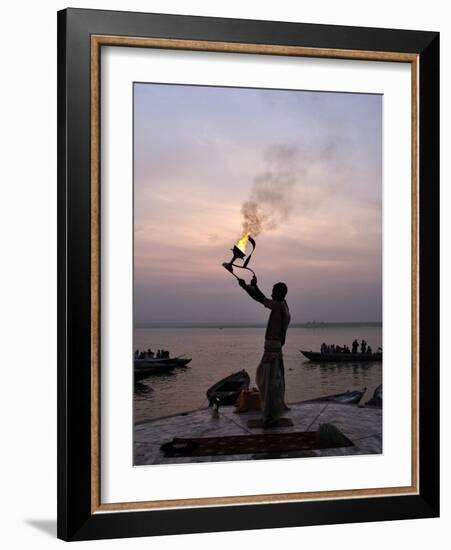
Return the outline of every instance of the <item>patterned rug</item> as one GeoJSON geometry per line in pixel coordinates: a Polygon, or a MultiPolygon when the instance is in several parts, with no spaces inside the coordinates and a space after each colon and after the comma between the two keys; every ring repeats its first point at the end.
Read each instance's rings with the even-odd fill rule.
{"type": "Polygon", "coordinates": [[[167,457],[206,456],[215,456],[237,454],[271,453],[309,450],[353,446],[352,442],[343,435],[343,442],[339,445],[321,445],[316,432],[296,432],[292,433],[272,433],[196,438],[175,438],[171,441],[163,444],[160,448],[167,457]]]}

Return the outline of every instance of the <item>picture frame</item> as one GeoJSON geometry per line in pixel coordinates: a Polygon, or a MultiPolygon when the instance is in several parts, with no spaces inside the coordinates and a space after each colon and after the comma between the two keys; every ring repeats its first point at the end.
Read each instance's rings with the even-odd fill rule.
{"type": "Polygon", "coordinates": [[[431,32],[368,28],[78,9],[58,11],[58,537],[64,540],[80,540],[174,534],[437,517],[439,510],[439,33],[431,32]],[[412,477],[410,486],[367,489],[223,497],[219,498],[161,501],[130,502],[102,503],[100,488],[100,327],[101,253],[100,249],[101,179],[100,101],[101,49],[105,46],[277,56],[392,62],[410,64],[412,115],[411,149],[412,197],[411,207],[412,343],[412,477]]]}

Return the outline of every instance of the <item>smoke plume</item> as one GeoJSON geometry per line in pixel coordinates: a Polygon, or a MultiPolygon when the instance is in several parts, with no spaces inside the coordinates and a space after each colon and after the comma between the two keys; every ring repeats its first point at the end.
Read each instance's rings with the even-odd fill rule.
{"type": "Polygon", "coordinates": [[[258,236],[261,232],[273,230],[289,218],[292,207],[292,192],[297,182],[299,175],[295,162],[297,150],[296,146],[284,145],[275,145],[268,150],[265,159],[267,166],[266,170],[255,176],[249,199],[243,203],[241,210],[243,217],[243,230],[245,234],[249,232],[254,236],[258,236]]]}

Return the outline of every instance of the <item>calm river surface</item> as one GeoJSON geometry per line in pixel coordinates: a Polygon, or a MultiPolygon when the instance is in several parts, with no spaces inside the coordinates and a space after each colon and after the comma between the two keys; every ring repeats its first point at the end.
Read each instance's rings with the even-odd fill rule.
{"type": "MultiPolygon", "coordinates": [[[[134,330],[134,347],[141,349],[166,349],[174,356],[185,354],[193,359],[188,367],[177,369],[168,374],[151,376],[135,384],[134,407],[134,421],[139,422],[195,409],[207,405],[206,390],[220,379],[243,368],[247,370],[251,378],[251,385],[255,385],[255,373],[263,352],[264,328],[140,328],[134,330]]],[[[286,401],[290,403],[355,389],[368,388],[364,400],[370,397],[375,389],[382,381],[382,363],[324,364],[320,365],[308,362],[300,353],[300,349],[319,351],[321,343],[344,345],[350,345],[354,339],[365,339],[375,351],[382,343],[382,327],[361,325],[352,327],[289,328],[284,353],[286,388],[286,401]]]]}

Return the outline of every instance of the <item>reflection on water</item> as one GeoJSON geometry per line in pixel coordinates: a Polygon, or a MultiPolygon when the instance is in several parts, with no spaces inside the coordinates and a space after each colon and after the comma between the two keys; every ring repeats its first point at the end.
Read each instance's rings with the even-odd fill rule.
{"type": "MultiPolygon", "coordinates": [[[[193,359],[187,368],[179,368],[171,372],[140,379],[135,386],[134,407],[135,423],[194,409],[207,405],[205,391],[213,384],[226,375],[244,368],[251,376],[251,385],[255,385],[255,374],[263,349],[264,328],[195,328],[179,329],[156,328],[150,329],[136,329],[134,335],[134,348],[146,349],[150,347],[154,349],[163,348],[171,351],[171,355],[185,354],[193,359]]],[[[382,363],[310,363],[300,354],[300,349],[319,350],[321,343],[348,345],[355,339],[364,339],[375,349],[382,345],[382,329],[378,327],[360,327],[308,328],[289,328],[284,354],[287,402],[294,402],[346,391],[367,388],[363,401],[371,397],[375,389],[382,381],[382,363]]]]}
{"type": "MultiPolygon", "coordinates": [[[[363,362],[345,363],[341,362],[335,363],[320,363],[304,362],[302,366],[306,373],[310,372],[312,379],[315,375],[315,371],[319,372],[319,377],[321,381],[321,388],[343,387],[341,382],[346,380],[352,382],[352,386],[345,387],[350,390],[362,389],[366,387],[364,382],[367,381],[372,384],[376,373],[378,378],[382,371],[380,362],[363,362]]],[[[315,395],[311,397],[316,397],[320,395],[315,395]]],[[[332,390],[330,393],[334,393],[332,390]]]]}
{"type": "Polygon", "coordinates": [[[145,383],[140,382],[135,379],[134,388],[134,395],[135,399],[146,398],[147,395],[153,391],[152,387],[145,383]]]}

